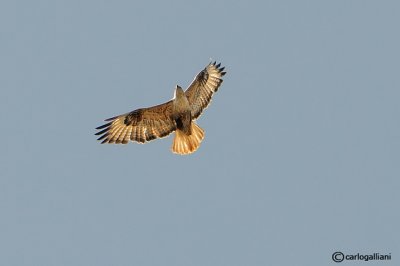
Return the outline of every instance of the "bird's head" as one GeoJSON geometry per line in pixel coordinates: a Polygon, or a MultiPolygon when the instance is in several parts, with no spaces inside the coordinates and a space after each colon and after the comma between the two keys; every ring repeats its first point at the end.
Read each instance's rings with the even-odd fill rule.
{"type": "Polygon", "coordinates": [[[175,90],[174,94],[174,98],[180,97],[184,95],[184,92],[182,88],[178,85],[177,84],[175,90]]]}

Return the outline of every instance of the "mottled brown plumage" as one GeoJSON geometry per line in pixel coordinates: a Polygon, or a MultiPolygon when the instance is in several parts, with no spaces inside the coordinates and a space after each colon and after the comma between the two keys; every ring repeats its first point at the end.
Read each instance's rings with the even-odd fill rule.
{"type": "Polygon", "coordinates": [[[159,105],[147,108],[138,109],[128,113],[110,118],[105,120],[107,123],[95,129],[100,130],[95,134],[101,136],[97,139],[105,143],[125,144],[131,141],[142,143],[167,136],[176,130],[176,134],[173,142],[172,151],[178,154],[188,154],[197,150],[204,136],[204,131],[198,126],[194,122],[209,104],[213,95],[218,89],[223,81],[221,78],[225,75],[224,68],[214,62],[210,64],[197,75],[185,93],[178,85],[175,90],[175,95],[174,99],[159,105]]]}

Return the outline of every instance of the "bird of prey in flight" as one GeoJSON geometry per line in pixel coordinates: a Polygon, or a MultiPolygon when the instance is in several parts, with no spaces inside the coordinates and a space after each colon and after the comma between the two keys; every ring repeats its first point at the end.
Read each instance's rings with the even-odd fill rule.
{"type": "Polygon", "coordinates": [[[197,125],[195,121],[209,104],[213,95],[218,89],[223,82],[222,78],[226,73],[221,65],[214,62],[207,65],[194,79],[185,92],[178,84],[174,92],[174,98],[166,103],[146,108],[142,108],[104,120],[108,123],[96,128],[99,131],[94,135],[101,135],[98,139],[103,141],[100,143],[121,144],[126,144],[130,141],[141,143],[145,143],[152,140],[165,137],[175,131],[175,135],[171,149],[173,153],[184,155],[192,153],[198,149],[204,137],[204,130],[197,125]]]}

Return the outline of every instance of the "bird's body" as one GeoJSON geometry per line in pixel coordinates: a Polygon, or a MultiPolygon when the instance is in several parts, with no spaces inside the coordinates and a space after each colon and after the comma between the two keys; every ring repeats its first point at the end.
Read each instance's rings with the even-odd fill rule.
{"type": "Polygon", "coordinates": [[[172,115],[173,113],[173,118],[176,124],[178,129],[182,131],[186,134],[189,135],[191,134],[190,125],[192,120],[191,117],[191,108],[188,100],[182,88],[178,86],[177,86],[174,93],[175,97],[172,101],[173,109],[172,115]]]}
{"type": "Polygon", "coordinates": [[[101,135],[98,139],[105,143],[127,144],[130,140],[142,143],[155,139],[164,137],[175,131],[176,132],[172,147],[173,152],[179,154],[189,154],[197,150],[204,137],[204,130],[199,127],[194,121],[200,116],[203,110],[207,107],[211,100],[213,93],[217,91],[222,82],[221,77],[225,75],[224,68],[214,62],[210,64],[202,71],[197,76],[185,92],[180,86],[176,86],[173,99],[163,104],[147,108],[143,108],[135,110],[129,113],[106,119],[107,123],[95,129],[101,130],[95,135],[101,135]]]}

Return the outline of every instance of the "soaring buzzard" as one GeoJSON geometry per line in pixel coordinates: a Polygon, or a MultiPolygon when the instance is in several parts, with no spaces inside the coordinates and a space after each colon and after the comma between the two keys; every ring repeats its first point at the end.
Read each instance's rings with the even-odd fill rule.
{"type": "Polygon", "coordinates": [[[218,89],[224,80],[220,79],[225,75],[224,68],[215,62],[209,64],[198,74],[185,92],[181,87],[177,85],[175,90],[173,99],[165,103],[151,107],[138,109],[128,113],[106,119],[107,123],[96,128],[99,132],[94,135],[101,135],[98,139],[104,143],[127,144],[130,140],[140,143],[144,143],[159,138],[165,137],[175,131],[175,135],[172,147],[172,152],[183,155],[192,153],[198,149],[204,137],[204,131],[194,122],[209,104],[213,95],[218,89]]]}

